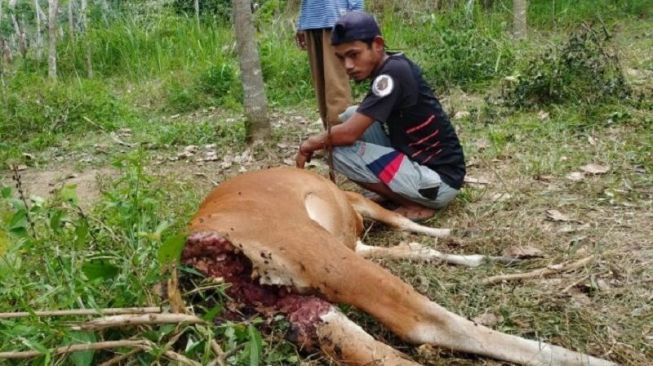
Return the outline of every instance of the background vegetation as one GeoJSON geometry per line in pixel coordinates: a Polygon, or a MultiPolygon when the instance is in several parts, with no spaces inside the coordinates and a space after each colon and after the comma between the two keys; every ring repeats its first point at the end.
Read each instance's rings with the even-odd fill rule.
{"type": "MultiPolygon", "coordinates": [[[[446,307],[471,318],[484,314],[496,315],[495,328],[607,357],[624,364],[641,365],[653,363],[652,246],[651,214],[653,207],[653,3],[649,0],[530,0],[528,39],[519,42],[511,38],[511,1],[496,0],[489,9],[480,2],[438,1],[383,1],[369,1],[367,7],[379,17],[389,48],[404,52],[418,63],[450,113],[463,141],[470,173],[494,182],[486,186],[468,185],[458,201],[431,224],[456,228],[457,236],[443,245],[452,251],[497,254],[510,245],[532,245],[545,251],[548,257],[513,270],[489,265],[476,271],[405,263],[386,263],[396,273],[446,307]],[[483,277],[511,270],[521,271],[574,258],[591,252],[600,258],[590,269],[554,280],[488,288],[478,284],[483,277]],[[588,162],[610,167],[609,174],[566,178],[588,162]],[[573,218],[552,222],[546,212],[559,209],[573,218]]],[[[159,253],[173,244],[210,186],[241,171],[289,163],[302,136],[319,129],[306,56],[293,41],[297,1],[269,0],[258,2],[255,13],[261,59],[274,132],[271,142],[246,147],[241,104],[242,95],[228,0],[201,0],[199,23],[190,0],[167,2],[93,2],[88,29],[73,36],[65,32],[58,45],[59,69],[57,82],[47,80],[47,59],[32,52],[3,64],[0,73],[0,157],[2,177],[0,211],[0,312],[52,309],[168,305],[159,290],[167,275],[159,253]],[[65,183],[91,172],[99,185],[91,190],[65,183]],[[45,182],[57,172],[66,173],[64,178],[45,182]],[[38,182],[46,186],[36,195],[38,182]]],[[[0,321],[0,351],[35,350],[46,352],[36,363],[94,365],[115,356],[110,352],[80,353],[65,358],[45,351],[70,343],[129,338],[138,333],[161,347],[134,355],[129,364],[166,363],[165,345],[171,342],[180,354],[207,363],[211,353],[208,340],[213,335],[229,354],[228,364],[326,364],[320,357],[303,355],[283,339],[284,320],[247,319],[239,323],[223,322],[210,329],[174,326],[73,333],[69,318],[30,317],[0,321]]],[[[353,309],[344,309],[368,330],[426,364],[472,364],[479,361],[445,351],[407,347],[353,309]]],[[[219,295],[203,294],[194,311],[214,318],[221,302],[219,295]]],[[[406,237],[375,229],[366,240],[371,243],[393,243],[406,237]]],[[[32,2],[20,2],[14,11],[26,25],[33,19],[32,2]]],[[[0,19],[0,34],[10,40],[13,30],[7,19],[0,19]]],[[[353,85],[359,99],[367,86],[353,85]]]]}

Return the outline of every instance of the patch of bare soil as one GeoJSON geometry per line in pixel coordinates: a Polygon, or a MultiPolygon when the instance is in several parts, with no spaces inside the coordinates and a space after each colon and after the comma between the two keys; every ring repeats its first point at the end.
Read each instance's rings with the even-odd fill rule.
{"type": "MultiPolygon", "coordinates": [[[[52,196],[52,194],[66,185],[74,185],[79,199],[80,206],[84,208],[91,207],[100,195],[98,180],[104,177],[112,177],[118,173],[115,169],[105,167],[99,168],[94,168],[83,171],[75,171],[74,169],[63,166],[61,167],[53,168],[42,170],[33,169],[29,168],[19,171],[20,179],[23,190],[27,197],[35,196],[46,199],[52,196]]],[[[11,178],[11,174],[0,176],[0,184],[6,186],[16,186],[16,182],[11,178]]]]}

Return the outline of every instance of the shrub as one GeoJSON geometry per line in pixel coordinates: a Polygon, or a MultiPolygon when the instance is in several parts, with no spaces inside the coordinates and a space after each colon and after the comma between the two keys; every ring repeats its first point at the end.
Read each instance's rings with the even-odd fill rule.
{"type": "Polygon", "coordinates": [[[486,34],[480,33],[475,29],[459,30],[443,29],[437,32],[438,36],[438,42],[426,42],[422,45],[428,62],[424,63],[424,72],[427,79],[437,86],[446,88],[455,85],[462,87],[471,87],[491,80],[513,65],[513,55],[511,49],[503,46],[501,42],[497,41],[486,34]]]}
{"type": "Polygon", "coordinates": [[[6,98],[0,106],[0,140],[24,140],[38,134],[52,134],[84,132],[98,130],[111,130],[121,125],[132,116],[131,112],[125,107],[110,93],[102,82],[93,80],[80,80],[70,84],[62,83],[52,83],[36,76],[27,76],[14,80],[6,94],[6,98]]]}
{"type": "Polygon", "coordinates": [[[549,48],[542,54],[537,55],[528,63],[526,67],[517,77],[513,85],[504,89],[503,96],[505,103],[514,107],[525,107],[572,102],[581,102],[589,105],[612,100],[618,100],[630,97],[631,91],[625,80],[617,55],[610,45],[610,35],[605,29],[589,26],[585,26],[572,33],[566,44],[549,48]]]}
{"type": "Polygon", "coordinates": [[[201,91],[215,98],[218,104],[227,107],[232,107],[239,104],[242,97],[242,84],[238,76],[238,69],[234,64],[227,62],[217,62],[206,70],[197,80],[197,85],[201,91]]]}

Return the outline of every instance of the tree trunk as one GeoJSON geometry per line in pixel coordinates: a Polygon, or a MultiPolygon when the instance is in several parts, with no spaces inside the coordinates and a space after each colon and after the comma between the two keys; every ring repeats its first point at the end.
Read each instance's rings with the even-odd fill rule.
{"type": "Polygon", "coordinates": [[[15,8],[17,0],[9,0],[8,6],[11,11],[10,17],[14,28],[16,40],[20,52],[24,59],[25,58],[27,50],[26,38],[25,34],[20,25],[16,17],[15,8]]]}
{"type": "Polygon", "coordinates": [[[36,42],[35,47],[37,60],[41,60],[42,56],[43,46],[43,41],[41,25],[45,15],[40,7],[39,0],[34,0],[35,10],[36,34],[36,42]]]}
{"type": "Polygon", "coordinates": [[[48,75],[51,80],[57,80],[57,56],[56,52],[57,32],[57,20],[58,4],[58,0],[48,0],[48,42],[49,46],[48,55],[48,75]]]}
{"type": "Polygon", "coordinates": [[[199,0],[194,0],[194,7],[196,20],[198,28],[200,27],[200,13],[199,0]]]}
{"type": "Polygon", "coordinates": [[[246,117],[246,127],[247,141],[250,142],[263,139],[269,137],[271,128],[267,115],[267,104],[259,57],[257,46],[255,30],[252,17],[250,0],[232,0],[236,40],[242,81],[244,92],[244,105],[246,117]]]}
{"type": "Polygon", "coordinates": [[[81,0],[81,8],[80,10],[81,24],[83,35],[85,54],[86,63],[87,71],[87,78],[93,78],[92,57],[91,48],[89,40],[87,31],[88,27],[87,18],[87,0],[81,0]]]}
{"type": "Polygon", "coordinates": [[[68,15],[69,35],[70,39],[73,40],[75,39],[75,32],[74,30],[75,26],[74,21],[73,10],[74,0],[68,0],[68,15]]]}
{"type": "Polygon", "coordinates": [[[513,34],[514,38],[519,39],[525,39],[527,36],[527,16],[528,0],[513,0],[513,34]]]}

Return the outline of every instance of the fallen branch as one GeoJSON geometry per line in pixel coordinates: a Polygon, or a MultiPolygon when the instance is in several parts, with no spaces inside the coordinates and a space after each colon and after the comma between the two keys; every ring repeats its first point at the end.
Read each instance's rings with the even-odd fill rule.
{"type": "MultiPolygon", "coordinates": [[[[50,350],[49,353],[56,354],[64,354],[82,351],[89,351],[123,347],[137,348],[141,349],[147,346],[147,342],[140,340],[120,340],[118,341],[107,341],[94,343],[74,344],[60,347],[50,350]]],[[[43,352],[37,351],[12,351],[8,352],[0,352],[0,359],[23,359],[36,357],[44,354],[43,352]]]]}
{"type": "MultiPolygon", "coordinates": [[[[125,347],[136,348],[142,350],[151,350],[157,347],[152,342],[145,340],[121,340],[119,341],[109,341],[93,343],[75,344],[59,347],[51,350],[47,353],[58,354],[58,355],[82,351],[91,351],[114,348],[125,347]]],[[[34,351],[13,351],[11,352],[0,352],[0,359],[23,359],[41,356],[44,352],[34,351]]],[[[167,350],[162,353],[170,359],[189,366],[201,366],[201,364],[173,351],[167,350]]],[[[128,355],[132,355],[131,351],[128,355]]]]}
{"type": "Polygon", "coordinates": [[[178,324],[182,323],[187,324],[192,324],[205,323],[205,321],[193,315],[163,313],[161,314],[131,314],[110,316],[96,319],[72,327],[73,330],[95,330],[113,327],[117,327],[129,325],[140,325],[163,324],[178,324]]]}
{"type": "Polygon", "coordinates": [[[582,267],[593,260],[594,256],[592,255],[571,263],[552,265],[545,268],[538,269],[530,272],[513,274],[492,276],[485,279],[481,283],[485,285],[493,284],[505,281],[521,280],[530,278],[543,277],[549,275],[572,270],[582,267]]]}
{"type": "Polygon", "coordinates": [[[226,365],[225,360],[225,353],[220,346],[215,340],[216,339],[211,339],[210,344],[213,351],[216,355],[216,359],[211,362],[210,364],[215,364],[219,366],[224,366],[226,365]]]}
{"type": "Polygon", "coordinates": [[[131,314],[138,314],[161,313],[162,311],[160,307],[133,307],[131,308],[116,308],[94,309],[80,309],[58,310],[39,311],[29,312],[16,312],[0,313],[0,319],[15,318],[25,317],[33,315],[38,317],[59,316],[69,316],[92,315],[108,315],[131,314]]]}

